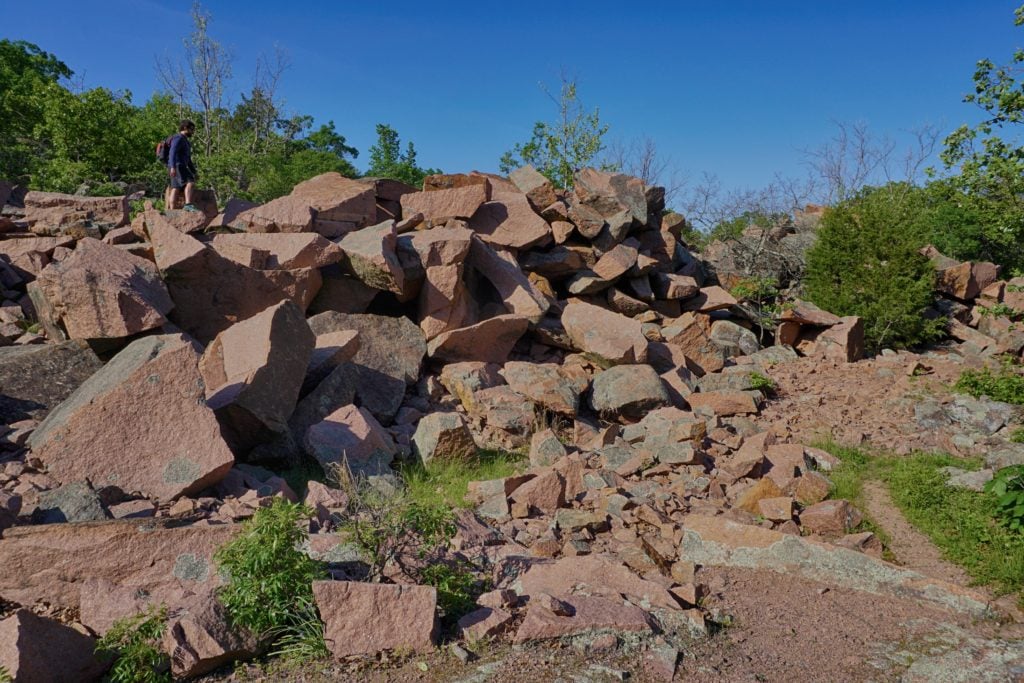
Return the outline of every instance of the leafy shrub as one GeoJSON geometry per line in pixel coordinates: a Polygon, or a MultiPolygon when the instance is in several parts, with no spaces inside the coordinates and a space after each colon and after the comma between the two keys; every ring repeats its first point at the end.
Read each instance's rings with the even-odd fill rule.
{"type": "Polygon", "coordinates": [[[472,566],[464,562],[445,563],[439,562],[425,567],[420,573],[419,579],[422,583],[436,588],[438,604],[442,614],[442,622],[448,626],[453,625],[463,616],[476,608],[476,599],[486,588],[480,580],[474,575],[472,566]]]}
{"type": "Polygon", "coordinates": [[[863,318],[866,349],[874,353],[884,347],[903,348],[934,340],[942,334],[943,320],[927,318],[924,314],[933,301],[934,268],[920,253],[918,241],[910,227],[913,216],[913,203],[906,200],[908,189],[903,185],[893,184],[880,188],[868,188],[854,197],[826,211],[815,246],[808,252],[808,264],[805,285],[808,298],[819,306],[840,316],[854,315],[863,318]]]}
{"type": "Polygon", "coordinates": [[[95,652],[102,657],[117,657],[108,675],[112,683],[169,683],[172,679],[170,672],[170,660],[160,647],[160,641],[166,628],[167,614],[166,606],[153,606],[137,615],[119,620],[97,643],[95,652]]]}
{"type": "Polygon", "coordinates": [[[1024,532],[1024,465],[1018,465],[1000,469],[991,481],[986,484],[985,491],[997,497],[998,513],[1001,523],[1013,531],[1024,532]]]}
{"type": "Polygon", "coordinates": [[[753,389],[762,391],[767,394],[774,392],[776,388],[775,382],[771,378],[756,372],[752,372],[750,375],[750,384],[753,389]]]}
{"type": "Polygon", "coordinates": [[[1020,374],[1012,364],[1006,364],[998,371],[994,371],[989,368],[984,368],[980,370],[965,370],[961,375],[954,388],[958,391],[968,394],[976,398],[984,395],[993,400],[1018,405],[1024,405],[1024,375],[1020,374]]]}
{"type": "Polygon", "coordinates": [[[218,590],[218,598],[227,610],[233,623],[261,635],[280,636],[301,622],[303,605],[313,605],[312,582],[326,576],[322,563],[312,560],[298,548],[309,535],[304,527],[312,513],[307,507],[276,498],[270,506],[257,511],[255,515],[244,523],[240,534],[217,550],[215,558],[219,568],[228,575],[227,583],[218,590]]]}

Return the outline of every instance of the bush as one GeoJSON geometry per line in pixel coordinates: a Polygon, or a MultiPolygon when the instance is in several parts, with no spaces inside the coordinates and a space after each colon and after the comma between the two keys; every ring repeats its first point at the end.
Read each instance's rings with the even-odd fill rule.
{"type": "Polygon", "coordinates": [[[976,398],[987,396],[993,400],[1016,405],[1024,405],[1024,376],[1017,372],[1012,364],[1006,364],[998,371],[992,371],[989,367],[981,370],[965,370],[961,375],[954,388],[958,391],[968,394],[976,398]]]}
{"type": "Polygon", "coordinates": [[[817,305],[839,316],[855,315],[863,318],[866,350],[874,353],[884,347],[904,348],[935,340],[941,336],[944,320],[925,318],[925,312],[932,303],[935,274],[932,265],[918,252],[919,240],[912,229],[913,203],[907,199],[911,189],[896,183],[880,188],[868,188],[856,196],[826,211],[815,246],[808,252],[808,264],[805,285],[808,298],[817,305]]]}
{"type": "Polygon", "coordinates": [[[244,523],[240,534],[220,548],[214,556],[218,566],[228,576],[227,584],[219,589],[218,598],[226,609],[233,623],[262,636],[280,637],[302,622],[304,606],[313,605],[312,582],[326,576],[324,565],[307,556],[298,546],[309,537],[305,525],[312,513],[307,507],[276,498],[271,506],[258,510],[255,515],[244,523]]]}
{"type": "Polygon", "coordinates": [[[170,672],[170,660],[160,647],[160,641],[166,628],[167,612],[166,607],[153,605],[147,610],[134,616],[118,620],[108,632],[97,643],[95,652],[102,657],[117,657],[108,675],[112,683],[169,683],[172,679],[170,672]]]}

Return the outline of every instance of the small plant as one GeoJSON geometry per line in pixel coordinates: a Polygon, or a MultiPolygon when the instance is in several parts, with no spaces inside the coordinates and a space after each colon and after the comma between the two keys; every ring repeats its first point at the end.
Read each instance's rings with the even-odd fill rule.
{"type": "Polygon", "coordinates": [[[234,624],[248,629],[257,634],[277,637],[302,624],[304,606],[313,605],[312,582],[326,576],[323,564],[308,557],[298,546],[308,538],[307,524],[312,511],[303,506],[278,498],[268,507],[262,508],[251,518],[244,523],[240,534],[217,550],[215,559],[221,571],[227,574],[227,583],[218,590],[218,598],[227,610],[234,624]]]}
{"type": "Polygon", "coordinates": [[[5,666],[0,666],[0,683],[13,683],[14,681],[13,677],[5,666]]]}
{"type": "Polygon", "coordinates": [[[739,301],[747,304],[752,310],[756,318],[755,323],[764,330],[773,328],[782,309],[778,303],[779,293],[776,281],[769,277],[743,279],[730,290],[730,294],[739,301]]]}
{"type": "Polygon", "coordinates": [[[1018,465],[1000,469],[991,481],[986,484],[985,491],[997,497],[998,515],[1001,523],[1012,531],[1024,532],[1024,465],[1018,465]]]}
{"type": "Polygon", "coordinates": [[[117,621],[109,631],[97,642],[96,651],[101,657],[117,657],[110,671],[109,678],[112,683],[169,683],[172,679],[170,671],[170,660],[160,647],[160,641],[166,628],[167,607],[152,605],[144,612],[117,621]]]}
{"type": "Polygon", "coordinates": [[[1012,363],[1007,363],[998,371],[994,371],[989,368],[984,368],[980,370],[965,370],[961,375],[954,388],[958,391],[966,393],[976,398],[984,395],[993,400],[1018,405],[1024,405],[1024,375],[1020,374],[1012,363]]]}
{"type": "Polygon", "coordinates": [[[750,375],[750,384],[753,389],[763,391],[764,393],[769,394],[775,391],[777,385],[771,378],[756,372],[752,372],[750,375]]]}
{"type": "Polygon", "coordinates": [[[464,562],[438,563],[427,565],[420,573],[419,579],[422,583],[436,588],[438,605],[440,609],[443,623],[447,626],[452,626],[463,616],[476,609],[476,598],[486,589],[473,573],[472,566],[464,562]]]}
{"type": "Polygon", "coordinates": [[[1003,303],[998,303],[989,306],[980,308],[980,315],[986,317],[1005,317],[1014,320],[1024,317],[1024,313],[1003,303]]]}
{"type": "Polygon", "coordinates": [[[275,641],[275,648],[270,654],[295,662],[307,662],[325,658],[331,655],[323,636],[323,626],[315,603],[302,598],[297,604],[290,624],[269,634],[275,641]]]}
{"type": "Polygon", "coordinates": [[[1010,437],[1010,441],[1014,443],[1024,443],[1024,427],[1018,427],[1011,433],[1010,437]]]}

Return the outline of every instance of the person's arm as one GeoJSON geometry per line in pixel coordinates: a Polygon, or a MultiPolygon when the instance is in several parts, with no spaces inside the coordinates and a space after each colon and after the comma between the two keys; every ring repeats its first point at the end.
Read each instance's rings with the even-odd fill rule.
{"type": "Polygon", "coordinates": [[[182,136],[177,135],[172,138],[168,157],[168,165],[171,175],[175,175],[178,164],[180,160],[179,157],[181,152],[182,136]]]}

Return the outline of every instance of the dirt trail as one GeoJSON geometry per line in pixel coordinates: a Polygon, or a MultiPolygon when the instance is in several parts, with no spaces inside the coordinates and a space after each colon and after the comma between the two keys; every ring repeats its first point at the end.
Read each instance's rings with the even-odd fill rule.
{"type": "MultiPolygon", "coordinates": [[[[930,577],[965,586],[970,585],[971,577],[960,567],[949,562],[942,557],[941,552],[925,535],[915,529],[896,506],[885,484],[876,480],[867,480],[864,485],[865,513],[890,536],[890,550],[894,555],[898,564],[930,577]]],[[[986,592],[980,587],[974,587],[980,592],[986,592]]]]}

